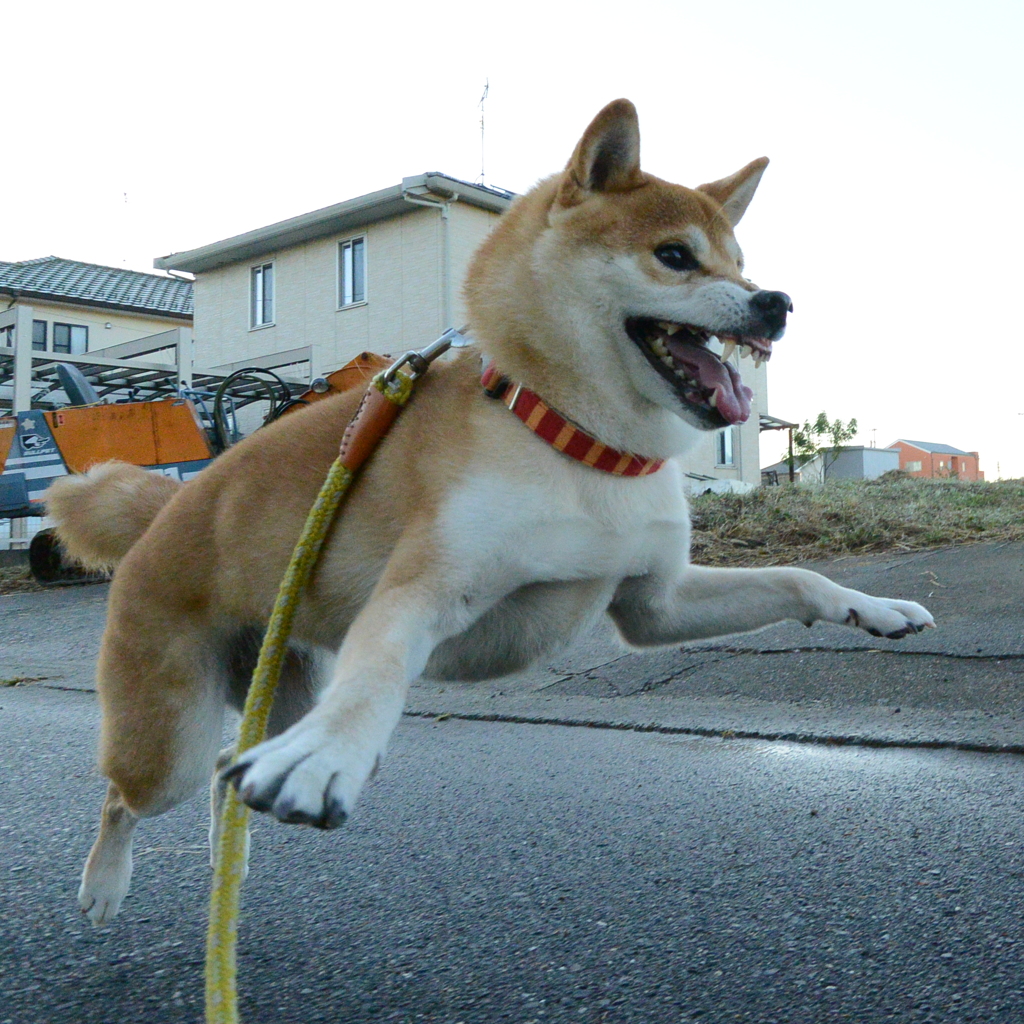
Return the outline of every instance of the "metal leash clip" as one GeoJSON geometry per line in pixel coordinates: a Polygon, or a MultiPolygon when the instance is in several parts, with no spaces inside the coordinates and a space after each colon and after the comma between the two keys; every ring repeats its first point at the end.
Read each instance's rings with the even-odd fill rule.
{"type": "Polygon", "coordinates": [[[472,340],[468,335],[468,328],[464,327],[460,330],[451,328],[429,345],[419,350],[411,350],[403,355],[384,372],[383,379],[384,383],[389,385],[393,382],[398,371],[408,365],[411,369],[410,378],[415,380],[425,374],[431,363],[451,348],[462,348],[472,344],[472,340]]]}

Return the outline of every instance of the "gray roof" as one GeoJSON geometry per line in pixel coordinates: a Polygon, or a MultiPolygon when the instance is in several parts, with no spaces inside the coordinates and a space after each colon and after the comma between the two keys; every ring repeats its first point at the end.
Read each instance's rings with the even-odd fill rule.
{"type": "Polygon", "coordinates": [[[193,317],[193,282],[143,272],[109,267],[51,256],[24,261],[12,262],[0,261],[0,292],[32,298],[39,298],[186,319],[193,317]]]}
{"type": "Polygon", "coordinates": [[[948,445],[904,439],[898,439],[898,440],[927,452],[937,454],[964,455],[970,455],[974,454],[948,445]]]}
{"type": "Polygon", "coordinates": [[[207,271],[226,265],[251,259],[310,240],[355,229],[370,223],[410,212],[414,207],[405,196],[436,201],[454,199],[496,213],[503,213],[510,205],[516,194],[506,190],[467,182],[435,171],[404,179],[400,184],[260,228],[191,250],[172,254],[154,260],[154,267],[166,270],[173,269],[195,273],[207,271]]]}

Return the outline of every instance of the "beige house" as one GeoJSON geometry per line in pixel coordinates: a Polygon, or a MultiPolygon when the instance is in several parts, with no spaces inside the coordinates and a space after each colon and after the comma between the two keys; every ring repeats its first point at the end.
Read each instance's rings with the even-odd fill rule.
{"type": "MultiPolygon", "coordinates": [[[[157,379],[166,379],[169,392],[191,381],[192,283],[185,280],[49,256],[21,261],[0,261],[0,414],[24,412],[66,403],[56,371],[57,363],[69,363],[86,372],[102,397],[128,395],[124,384],[144,383],[151,391],[157,379]],[[156,358],[169,352],[171,363],[139,363],[135,357],[146,354],[156,358]]],[[[40,528],[41,518],[0,519],[0,552],[27,547],[30,536],[40,528]]]]}
{"type": "Polygon", "coordinates": [[[398,185],[186,252],[155,260],[155,267],[195,273],[196,362],[214,367],[234,365],[303,366],[300,372],[313,376],[334,370],[365,350],[394,353],[428,344],[450,326],[461,326],[466,318],[460,295],[462,277],[471,255],[512,201],[512,193],[463,182],[438,173],[403,179],[398,185]]]}
{"type": "MultiPolygon", "coordinates": [[[[310,378],[332,371],[364,351],[395,354],[428,344],[450,327],[461,327],[466,319],[460,288],[471,256],[515,197],[512,193],[434,173],[403,179],[401,184],[208,245],[154,260],[158,269],[190,272],[195,275],[195,363],[223,372],[249,365],[285,370],[291,376],[310,378]]],[[[766,409],[766,370],[745,359],[739,364],[744,378],[755,392],[754,410],[747,424],[703,436],[690,462],[694,488],[716,481],[737,481],[742,486],[759,484],[758,412],[766,409]]]]}
{"type": "Polygon", "coordinates": [[[86,354],[93,354],[99,367],[106,361],[133,354],[135,348],[146,353],[192,341],[192,285],[190,281],[51,256],[16,262],[0,261],[0,411],[28,411],[51,391],[50,381],[36,370],[64,357],[79,363],[86,354]],[[139,344],[155,336],[162,339],[162,343],[139,344]]]}

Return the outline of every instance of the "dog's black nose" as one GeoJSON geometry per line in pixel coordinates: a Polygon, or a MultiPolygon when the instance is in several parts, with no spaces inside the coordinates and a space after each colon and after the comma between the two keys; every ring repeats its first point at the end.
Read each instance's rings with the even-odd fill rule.
{"type": "Polygon", "coordinates": [[[794,311],[791,297],[784,292],[760,290],[751,297],[751,304],[763,320],[771,333],[781,330],[786,324],[787,313],[794,311]]]}

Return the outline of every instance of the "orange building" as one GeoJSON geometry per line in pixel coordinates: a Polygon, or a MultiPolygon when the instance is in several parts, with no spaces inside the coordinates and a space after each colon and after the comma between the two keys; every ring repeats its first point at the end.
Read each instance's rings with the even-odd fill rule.
{"type": "Polygon", "coordinates": [[[963,451],[949,445],[900,439],[888,447],[900,450],[900,469],[913,477],[936,479],[956,479],[968,481],[984,481],[984,475],[979,468],[979,453],[963,451]]]}

